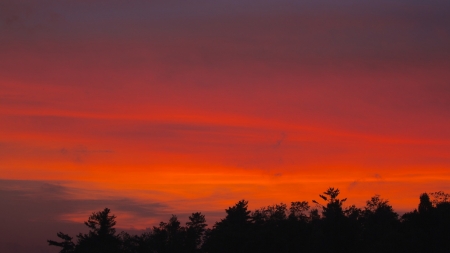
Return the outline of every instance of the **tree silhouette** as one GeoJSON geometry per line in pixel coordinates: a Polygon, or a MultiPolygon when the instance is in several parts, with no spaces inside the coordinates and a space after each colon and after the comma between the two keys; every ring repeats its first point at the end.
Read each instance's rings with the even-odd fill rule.
{"type": "Polygon", "coordinates": [[[110,214],[110,209],[106,208],[100,212],[94,212],[84,224],[91,229],[88,234],[83,234],[81,233],[77,235],[77,244],[71,241],[73,238],[68,235],[60,232],[56,235],[64,241],[58,242],[50,240],[46,241],[52,246],[57,246],[62,248],[60,252],[61,253],[113,253],[121,251],[121,241],[119,237],[115,235],[115,216],[110,214]]]}
{"type": "Polygon", "coordinates": [[[221,221],[223,223],[235,225],[240,226],[246,226],[248,223],[250,219],[250,215],[251,211],[248,211],[248,201],[242,200],[234,204],[236,205],[225,210],[227,214],[226,218],[221,221]]]}
{"type": "Polygon", "coordinates": [[[403,247],[408,249],[411,252],[449,252],[450,248],[449,242],[450,238],[450,233],[449,229],[450,225],[450,211],[449,194],[441,191],[430,193],[424,193],[420,195],[420,202],[418,206],[418,210],[406,213],[402,217],[402,234],[404,242],[403,247]]]}
{"type": "Polygon", "coordinates": [[[91,253],[109,253],[120,252],[120,248],[121,244],[119,236],[115,235],[116,231],[114,227],[116,224],[115,220],[116,216],[110,214],[110,209],[106,208],[100,212],[96,212],[92,213],[88,220],[84,223],[90,230],[87,235],[81,233],[77,235],[78,241],[76,248],[76,252],[91,253]]]}
{"type": "Polygon", "coordinates": [[[181,227],[180,223],[178,220],[177,216],[173,215],[172,215],[165,227],[165,228],[167,232],[167,252],[174,253],[183,252],[184,241],[185,233],[185,228],[181,227]]]}
{"type": "Polygon", "coordinates": [[[341,200],[337,198],[340,193],[340,190],[336,188],[330,187],[328,190],[323,193],[325,195],[319,195],[323,200],[327,201],[326,205],[325,206],[318,203],[317,201],[313,200],[314,203],[319,204],[322,208],[323,209],[322,213],[325,219],[331,220],[335,220],[344,217],[344,214],[342,206],[343,204],[347,199],[348,198],[345,198],[341,200]]]}
{"type": "Polygon", "coordinates": [[[339,199],[340,190],[332,187],[319,196],[325,203],[321,204],[314,200],[318,207],[311,209],[307,201],[292,201],[289,208],[283,203],[263,207],[252,211],[248,210],[248,202],[244,200],[238,201],[235,205],[225,209],[225,218],[216,223],[211,229],[206,229],[206,217],[198,211],[189,216],[185,226],[182,226],[176,215],[172,215],[167,222],[163,222],[140,235],[132,235],[122,232],[117,235],[115,228],[115,216],[110,214],[110,210],[106,208],[102,211],[92,213],[84,224],[90,229],[87,234],[78,234],[76,244],[71,236],[60,232],[56,234],[61,241],[48,240],[49,245],[61,247],[60,253],[204,253],[220,253],[239,252],[278,253],[308,252],[327,253],[339,252],[353,253],[398,252],[419,253],[426,252],[439,253],[450,252],[450,196],[445,192],[426,193],[420,194],[418,208],[399,217],[387,200],[375,195],[369,199],[361,209],[353,205],[344,207],[345,199],[339,199]]]}
{"type": "Polygon", "coordinates": [[[394,212],[392,206],[388,204],[390,201],[382,199],[379,195],[375,195],[370,200],[366,202],[366,205],[362,213],[363,229],[364,243],[366,252],[398,252],[397,240],[399,240],[398,235],[398,231],[400,223],[398,219],[398,214],[394,212]]]}
{"type": "Polygon", "coordinates": [[[349,224],[349,220],[345,215],[343,208],[343,204],[348,198],[339,199],[340,190],[336,188],[330,187],[322,195],[318,195],[326,202],[325,206],[314,200],[312,201],[322,208],[323,219],[316,225],[315,246],[317,249],[323,252],[349,252],[354,245],[352,242],[354,239],[356,233],[349,224]],[[327,241],[324,245],[323,241],[327,241]]]}
{"type": "Polygon", "coordinates": [[[428,194],[426,193],[424,193],[420,195],[420,202],[418,208],[419,213],[423,214],[428,213],[432,210],[433,206],[433,205],[428,194]]]}
{"type": "Polygon", "coordinates": [[[187,252],[198,252],[200,251],[200,247],[203,241],[203,237],[206,230],[205,227],[207,226],[205,216],[200,213],[201,212],[196,212],[189,216],[189,220],[186,224],[186,248],[187,252]]]}
{"type": "Polygon", "coordinates": [[[433,200],[432,202],[434,206],[436,206],[441,203],[445,203],[450,201],[450,194],[448,194],[442,191],[438,191],[438,192],[431,193],[432,197],[433,195],[433,200]]]}
{"type": "Polygon", "coordinates": [[[242,200],[225,210],[227,214],[225,218],[215,224],[212,230],[208,234],[205,241],[205,249],[209,252],[221,252],[225,253],[230,252],[246,252],[247,233],[250,226],[251,211],[248,210],[248,201],[242,200]]]}
{"type": "Polygon", "coordinates": [[[307,217],[306,212],[309,211],[310,207],[307,201],[301,201],[303,202],[297,201],[295,202],[291,202],[291,205],[289,209],[289,218],[292,219],[297,220],[301,220],[306,221],[307,217]]]}
{"type": "Polygon", "coordinates": [[[73,238],[68,235],[58,231],[57,236],[63,240],[62,242],[58,242],[50,240],[47,240],[48,244],[54,246],[61,247],[60,253],[70,253],[74,252],[75,248],[75,243],[71,242],[73,238]]]}

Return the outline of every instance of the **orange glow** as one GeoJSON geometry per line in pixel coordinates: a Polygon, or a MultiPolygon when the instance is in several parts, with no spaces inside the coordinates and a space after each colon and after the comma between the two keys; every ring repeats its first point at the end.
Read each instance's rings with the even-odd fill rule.
{"type": "MultiPolygon", "coordinates": [[[[125,199],[139,203],[159,203],[162,211],[149,211],[148,218],[133,214],[132,210],[117,210],[118,220],[137,228],[155,225],[160,217],[199,211],[211,213],[211,223],[221,217],[217,214],[241,199],[249,200],[251,209],[276,203],[315,199],[330,186],[339,188],[350,204],[362,205],[376,193],[389,200],[397,211],[413,210],[417,205],[419,193],[450,189],[450,106],[448,46],[450,37],[444,28],[414,30],[410,17],[385,19],[363,8],[368,15],[356,15],[328,10],[317,15],[292,13],[217,14],[198,18],[175,16],[170,18],[155,16],[155,20],[129,18],[122,20],[92,15],[94,27],[86,27],[86,21],[76,19],[70,8],[59,22],[40,24],[27,29],[27,19],[11,23],[12,29],[0,27],[7,38],[0,45],[0,179],[49,182],[72,189],[66,196],[79,200],[110,198],[125,199]],[[418,38],[424,31],[428,31],[426,38],[418,38]],[[141,27],[139,22],[150,22],[141,27]]],[[[79,222],[86,218],[86,209],[62,214],[60,219],[79,222]]]]}

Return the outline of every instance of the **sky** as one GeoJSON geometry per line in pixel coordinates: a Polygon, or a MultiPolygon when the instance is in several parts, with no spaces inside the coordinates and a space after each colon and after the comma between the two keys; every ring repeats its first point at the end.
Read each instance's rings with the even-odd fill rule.
{"type": "Polygon", "coordinates": [[[88,0],[0,0],[0,252],[58,252],[46,244],[47,239],[55,240],[58,231],[74,234],[87,231],[82,223],[93,212],[108,207],[117,217],[117,230],[138,231],[168,220],[173,213],[184,223],[192,212],[202,211],[210,226],[225,216],[224,209],[243,199],[249,200],[250,210],[282,202],[311,201],[329,187],[337,187],[349,203],[362,207],[371,196],[378,194],[389,201],[397,212],[413,211],[422,192],[450,191],[450,2],[442,0],[421,1],[409,0],[378,1],[230,0],[156,0],[150,1],[88,0]]]}

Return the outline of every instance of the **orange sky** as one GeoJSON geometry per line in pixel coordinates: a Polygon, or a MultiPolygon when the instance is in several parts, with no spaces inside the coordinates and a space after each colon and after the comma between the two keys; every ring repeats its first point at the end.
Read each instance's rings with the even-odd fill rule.
{"type": "Polygon", "coordinates": [[[215,3],[187,5],[180,1],[137,1],[133,4],[115,2],[107,5],[102,1],[43,1],[39,4],[6,0],[0,10],[0,155],[0,190],[17,197],[0,200],[15,208],[32,196],[50,205],[69,203],[49,218],[36,211],[35,220],[58,222],[85,220],[89,213],[109,206],[119,217],[118,227],[146,228],[177,213],[183,221],[191,212],[204,211],[211,222],[223,217],[225,208],[244,198],[249,200],[251,209],[280,202],[311,201],[330,186],[339,188],[350,204],[361,206],[375,193],[387,198],[397,211],[413,210],[417,205],[420,192],[450,191],[450,42],[449,17],[443,14],[449,4],[440,1],[424,6],[406,1],[386,4],[346,2],[341,5],[327,1],[322,6],[312,2],[264,1],[255,6],[255,1],[219,1],[215,3]]]}

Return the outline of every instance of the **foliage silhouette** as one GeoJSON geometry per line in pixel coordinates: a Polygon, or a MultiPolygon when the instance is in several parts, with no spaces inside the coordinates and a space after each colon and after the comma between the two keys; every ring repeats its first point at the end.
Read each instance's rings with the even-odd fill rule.
{"type": "Polygon", "coordinates": [[[60,247],[62,253],[199,253],[257,252],[261,253],[326,252],[356,252],[430,252],[437,253],[450,252],[450,195],[441,191],[432,193],[424,193],[419,196],[418,208],[399,217],[387,200],[375,195],[369,199],[361,209],[353,205],[345,207],[346,198],[341,199],[339,189],[330,188],[318,196],[326,203],[322,204],[313,200],[317,207],[311,207],[307,201],[292,201],[289,208],[284,202],[250,211],[246,200],[238,201],[235,205],[225,209],[226,216],[208,230],[205,217],[201,212],[192,213],[183,227],[175,214],[168,220],[139,235],[130,235],[124,232],[117,234],[115,228],[115,216],[110,214],[110,210],[106,208],[102,211],[93,213],[84,224],[91,230],[86,234],[78,234],[76,243],[72,241],[72,237],[61,232],[56,234],[62,241],[48,240],[49,245],[60,247]]]}
{"type": "Polygon", "coordinates": [[[206,230],[205,227],[207,226],[205,216],[200,213],[201,212],[197,212],[192,214],[189,218],[189,220],[186,224],[186,248],[187,252],[193,253],[196,252],[200,252],[200,248],[203,241],[203,237],[206,230]]]}
{"type": "Polygon", "coordinates": [[[64,240],[62,242],[58,242],[50,240],[46,241],[50,244],[49,245],[57,246],[62,248],[60,252],[63,253],[70,253],[74,251],[75,247],[75,243],[71,242],[73,238],[68,235],[58,231],[57,236],[62,239],[64,240]]]}
{"type": "Polygon", "coordinates": [[[246,252],[245,244],[248,239],[248,233],[251,223],[251,218],[250,213],[252,212],[248,210],[248,201],[242,200],[225,210],[227,216],[219,222],[215,224],[212,230],[208,231],[205,242],[204,249],[207,252],[246,252]]]}

